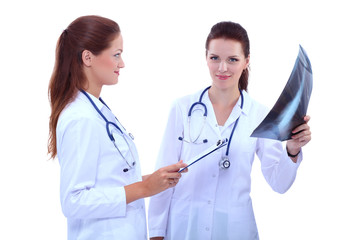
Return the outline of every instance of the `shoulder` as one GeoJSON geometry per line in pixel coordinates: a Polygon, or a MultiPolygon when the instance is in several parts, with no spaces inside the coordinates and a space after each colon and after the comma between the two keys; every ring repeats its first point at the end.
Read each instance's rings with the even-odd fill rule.
{"type": "Polygon", "coordinates": [[[185,95],[177,99],[176,98],[176,102],[179,102],[181,104],[188,104],[186,103],[198,101],[201,94],[202,90],[200,90],[196,92],[191,94],[185,95]]]}
{"type": "Polygon", "coordinates": [[[269,108],[260,103],[249,95],[246,91],[243,91],[244,101],[245,99],[244,109],[247,113],[249,115],[255,115],[259,117],[259,118],[264,117],[266,116],[269,111],[269,108]]]}
{"type": "Polygon", "coordinates": [[[244,101],[243,116],[245,120],[249,130],[252,131],[264,120],[270,110],[267,107],[260,103],[250,96],[247,92],[243,91],[244,101]]]}
{"type": "Polygon", "coordinates": [[[175,100],[173,104],[174,107],[177,106],[181,108],[181,109],[184,108],[189,109],[189,108],[193,103],[198,102],[201,94],[203,90],[202,88],[202,90],[198,90],[197,92],[183,96],[175,100]]]}
{"type": "Polygon", "coordinates": [[[199,101],[200,94],[201,94],[203,90],[200,90],[195,93],[186,95],[185,95],[176,99],[172,102],[171,107],[169,113],[169,122],[172,118],[173,120],[177,119],[181,121],[186,119],[190,108],[194,103],[199,101]]]}
{"type": "Polygon", "coordinates": [[[97,114],[93,106],[87,100],[83,98],[81,94],[78,94],[72,102],[67,105],[61,113],[58,121],[57,128],[63,128],[67,127],[67,125],[75,123],[85,123],[90,122],[92,123],[97,121],[97,114]]]}

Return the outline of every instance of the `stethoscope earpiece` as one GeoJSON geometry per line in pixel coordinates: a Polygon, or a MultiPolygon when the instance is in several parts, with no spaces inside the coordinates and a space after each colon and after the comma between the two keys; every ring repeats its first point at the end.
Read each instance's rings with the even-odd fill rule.
{"type": "MultiPolygon", "coordinates": [[[[178,137],[178,140],[183,141],[189,143],[193,143],[195,142],[188,141],[181,137],[178,137]]],[[[203,139],[202,143],[206,143],[209,141],[207,139],[203,139]]]]}
{"type": "MultiPolygon", "coordinates": [[[[127,172],[135,166],[136,162],[134,161],[132,164],[132,166],[128,166],[131,168],[127,168],[123,169],[123,172],[127,172]]],[[[129,164],[128,163],[128,165],[129,165],[129,164]]]]}

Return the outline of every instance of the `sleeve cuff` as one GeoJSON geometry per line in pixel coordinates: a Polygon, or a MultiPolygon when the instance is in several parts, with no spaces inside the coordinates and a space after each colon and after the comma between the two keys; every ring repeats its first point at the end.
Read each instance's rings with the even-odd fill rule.
{"type": "Polygon", "coordinates": [[[303,153],[302,148],[299,154],[298,154],[296,163],[292,161],[292,160],[288,155],[286,150],[286,154],[285,152],[286,155],[288,160],[291,164],[289,165],[296,166],[297,169],[301,163],[303,159],[303,155],[302,151],[303,153]]]}
{"type": "Polygon", "coordinates": [[[156,230],[149,230],[149,236],[150,238],[155,237],[165,237],[165,235],[166,235],[164,230],[160,230],[154,229],[156,230]]]}

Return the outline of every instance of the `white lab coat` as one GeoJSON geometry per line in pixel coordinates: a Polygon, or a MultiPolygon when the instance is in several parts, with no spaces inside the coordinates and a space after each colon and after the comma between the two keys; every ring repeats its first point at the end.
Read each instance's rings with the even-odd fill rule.
{"type": "MultiPolygon", "coordinates": [[[[251,133],[265,117],[268,110],[250,98],[247,93],[243,91],[244,104],[242,111],[240,107],[241,100],[238,101],[227,121],[223,127],[218,126],[213,108],[207,92],[204,96],[202,102],[207,106],[208,115],[204,129],[198,140],[208,139],[208,143],[200,144],[191,144],[177,140],[180,136],[189,141],[189,131],[193,128],[202,128],[202,118],[197,116],[198,111],[194,111],[195,116],[189,128],[188,119],[188,112],[191,105],[198,100],[201,92],[179,99],[172,107],[158,159],[157,168],[177,162],[181,159],[186,161],[206,149],[220,139],[229,138],[236,119],[240,116],[237,127],[234,133],[230,147],[229,156],[231,164],[230,168],[225,170],[219,168],[219,161],[225,155],[226,146],[215,152],[191,166],[188,173],[184,174],[176,187],[161,193],[151,198],[149,210],[149,236],[164,236],[168,240],[202,240],[213,239],[248,240],[259,239],[250,196],[251,184],[251,179],[250,175],[255,152],[261,161],[261,167],[263,175],[274,191],[281,193],[286,192],[294,181],[297,169],[302,159],[302,154],[299,155],[297,164],[293,163],[280,142],[275,140],[254,138],[250,137],[251,133]]],[[[196,138],[198,134],[193,134],[192,139],[196,138]]]]}
{"type": "MultiPolygon", "coordinates": [[[[68,240],[85,240],[117,239],[136,240],[147,239],[145,207],[143,198],[126,205],[126,199],[124,186],[141,180],[140,164],[135,146],[131,138],[127,134],[126,136],[136,161],[136,167],[126,172],[122,170],[128,166],[116,149],[107,134],[105,122],[83,93],[79,92],[75,100],[64,109],[59,118],[57,129],[57,149],[61,172],[60,181],[60,194],[62,210],[67,219],[68,229],[68,240]]],[[[89,95],[108,120],[117,123],[126,134],[124,129],[116,120],[111,111],[96,98],[89,95]]],[[[127,153],[128,149],[121,149],[123,154],[127,153]]],[[[115,139],[119,147],[121,139],[115,139]]]]}

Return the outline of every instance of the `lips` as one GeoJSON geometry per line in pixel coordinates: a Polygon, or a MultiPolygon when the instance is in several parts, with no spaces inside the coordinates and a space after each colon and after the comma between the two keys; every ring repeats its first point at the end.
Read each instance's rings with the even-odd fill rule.
{"type": "Polygon", "coordinates": [[[217,78],[221,80],[226,80],[231,76],[223,75],[216,75],[217,78]]]}
{"type": "Polygon", "coordinates": [[[119,71],[114,71],[114,73],[116,73],[119,77],[119,71]]]}

